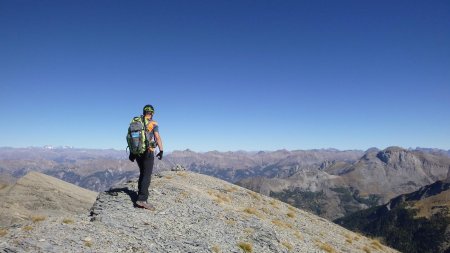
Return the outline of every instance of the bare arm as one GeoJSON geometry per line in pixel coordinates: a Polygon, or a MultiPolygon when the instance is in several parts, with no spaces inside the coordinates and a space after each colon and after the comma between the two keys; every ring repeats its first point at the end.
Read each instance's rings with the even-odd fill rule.
{"type": "Polygon", "coordinates": [[[155,137],[157,144],[158,147],[160,151],[163,151],[163,145],[161,137],[159,133],[160,132],[156,132],[155,130],[155,137]]]}

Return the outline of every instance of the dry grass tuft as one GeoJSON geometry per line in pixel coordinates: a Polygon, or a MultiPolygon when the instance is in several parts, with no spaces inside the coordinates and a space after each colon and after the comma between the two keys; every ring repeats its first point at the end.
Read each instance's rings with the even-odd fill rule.
{"type": "Polygon", "coordinates": [[[248,233],[252,233],[256,231],[252,228],[244,228],[244,232],[248,233]]]}
{"type": "Polygon", "coordinates": [[[7,234],[7,230],[5,229],[0,229],[0,237],[2,237],[6,235],[7,234]]]}
{"type": "Polygon", "coordinates": [[[301,235],[299,231],[295,231],[294,234],[297,239],[302,240],[304,239],[302,235],[301,235]]]}
{"type": "Polygon", "coordinates": [[[270,206],[271,205],[276,208],[278,209],[279,208],[278,204],[276,200],[272,199],[270,202],[270,206]]]}
{"type": "Polygon", "coordinates": [[[296,214],[292,212],[288,212],[290,213],[287,213],[287,216],[291,218],[295,218],[296,214]]]}
{"type": "Polygon", "coordinates": [[[281,220],[275,219],[276,220],[272,220],[272,223],[277,226],[281,228],[291,228],[292,230],[293,226],[292,225],[281,220]]]}
{"type": "Polygon", "coordinates": [[[179,203],[183,202],[184,199],[189,198],[187,197],[191,194],[190,193],[186,191],[182,191],[184,192],[181,192],[179,196],[175,199],[175,202],[179,203]]]}
{"type": "Polygon", "coordinates": [[[212,252],[216,253],[220,253],[220,247],[218,245],[214,245],[211,250],[212,250],[212,252]]]}
{"type": "Polygon", "coordinates": [[[87,241],[83,244],[87,247],[92,247],[93,243],[91,241],[87,241]]]}
{"type": "Polygon", "coordinates": [[[293,212],[296,212],[298,210],[296,208],[290,205],[288,205],[288,209],[293,212]]]}
{"type": "Polygon", "coordinates": [[[317,220],[323,222],[327,223],[329,221],[323,218],[318,217],[320,218],[317,220]]]}
{"type": "Polygon", "coordinates": [[[270,209],[266,208],[268,207],[264,207],[260,209],[265,213],[269,215],[272,215],[273,214],[270,209]]]}
{"type": "Polygon", "coordinates": [[[256,209],[252,207],[248,207],[244,209],[244,212],[251,214],[255,214],[256,216],[257,212],[256,209]]]}
{"type": "Polygon", "coordinates": [[[256,209],[252,207],[248,207],[243,210],[246,213],[254,215],[258,217],[259,218],[263,218],[263,215],[256,210],[256,209]]]}
{"type": "Polygon", "coordinates": [[[43,221],[47,218],[45,216],[37,215],[36,216],[32,216],[31,219],[34,223],[43,221]]]}
{"type": "Polygon", "coordinates": [[[336,251],[332,246],[326,243],[320,242],[321,241],[316,241],[317,246],[322,250],[329,253],[335,253],[336,251]]]}
{"type": "Polygon", "coordinates": [[[183,171],[179,172],[177,172],[176,175],[183,177],[187,177],[187,173],[183,171]]]}
{"type": "Polygon", "coordinates": [[[234,186],[230,187],[229,187],[224,190],[229,193],[230,193],[234,192],[238,190],[238,188],[234,186]]]}
{"type": "Polygon", "coordinates": [[[231,202],[231,199],[229,197],[222,194],[217,194],[216,197],[217,197],[216,202],[220,203],[225,202],[231,202]]]}
{"type": "Polygon", "coordinates": [[[235,226],[236,225],[236,221],[233,219],[228,219],[224,221],[226,222],[225,223],[231,226],[235,226]]]}
{"type": "Polygon", "coordinates": [[[284,241],[280,243],[288,249],[288,251],[292,251],[293,247],[292,244],[288,243],[290,242],[284,241]]]}
{"type": "Polygon", "coordinates": [[[351,234],[346,234],[348,233],[344,234],[345,238],[346,238],[346,242],[350,244],[354,243],[353,242],[351,234]]]}
{"type": "Polygon", "coordinates": [[[380,243],[379,239],[375,238],[373,238],[371,244],[374,249],[384,250],[383,249],[383,245],[380,243]]]}
{"type": "Polygon", "coordinates": [[[229,197],[222,193],[218,192],[215,191],[210,189],[206,192],[211,196],[215,198],[214,201],[219,204],[226,202],[231,202],[231,199],[229,197]]]}
{"type": "Polygon", "coordinates": [[[251,243],[245,242],[240,242],[239,244],[238,242],[238,246],[246,253],[250,253],[253,252],[253,248],[251,243]]]}
{"type": "Polygon", "coordinates": [[[29,231],[33,230],[33,227],[28,225],[29,226],[25,226],[21,229],[25,231],[29,231]]]}
{"type": "Polygon", "coordinates": [[[66,217],[63,221],[64,224],[72,224],[75,222],[71,219],[67,218],[66,217]]]}
{"type": "Polygon", "coordinates": [[[257,200],[261,200],[261,198],[260,194],[257,193],[253,191],[248,191],[248,194],[253,197],[253,198],[257,200]]]}
{"type": "Polygon", "coordinates": [[[366,246],[365,246],[361,249],[366,253],[371,253],[371,250],[366,246]]]}
{"type": "Polygon", "coordinates": [[[336,252],[332,246],[328,244],[322,244],[320,247],[321,249],[329,253],[333,253],[336,252]]]}
{"type": "Polygon", "coordinates": [[[254,233],[254,229],[249,227],[245,228],[244,231],[246,233],[250,233],[248,234],[254,233]]]}

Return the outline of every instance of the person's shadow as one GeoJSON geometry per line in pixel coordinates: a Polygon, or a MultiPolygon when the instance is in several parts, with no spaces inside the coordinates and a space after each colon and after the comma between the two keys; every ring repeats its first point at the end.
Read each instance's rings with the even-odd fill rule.
{"type": "Polygon", "coordinates": [[[133,206],[135,207],[139,207],[136,205],[137,197],[138,199],[138,195],[135,191],[128,189],[130,188],[124,187],[122,188],[117,188],[111,189],[105,192],[108,194],[113,196],[117,196],[119,192],[121,192],[125,193],[129,196],[131,201],[133,202],[133,206]]]}

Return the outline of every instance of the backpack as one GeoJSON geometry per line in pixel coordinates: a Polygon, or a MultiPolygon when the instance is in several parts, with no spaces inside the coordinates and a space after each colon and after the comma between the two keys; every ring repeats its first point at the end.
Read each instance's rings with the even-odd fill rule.
{"type": "Polygon", "coordinates": [[[146,129],[145,121],[142,116],[140,117],[134,117],[131,121],[129,126],[127,135],[126,137],[129,149],[131,154],[138,156],[142,155],[146,150],[147,146],[146,129]]]}

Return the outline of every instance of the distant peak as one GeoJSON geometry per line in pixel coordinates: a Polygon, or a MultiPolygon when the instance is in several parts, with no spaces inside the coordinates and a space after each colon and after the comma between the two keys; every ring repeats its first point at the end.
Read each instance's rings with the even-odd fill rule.
{"type": "Polygon", "coordinates": [[[375,147],[372,147],[368,149],[364,152],[367,153],[371,153],[378,152],[381,150],[375,147]]]}
{"type": "Polygon", "coordinates": [[[401,147],[397,146],[390,146],[383,150],[383,152],[406,152],[407,150],[401,147]]]}

